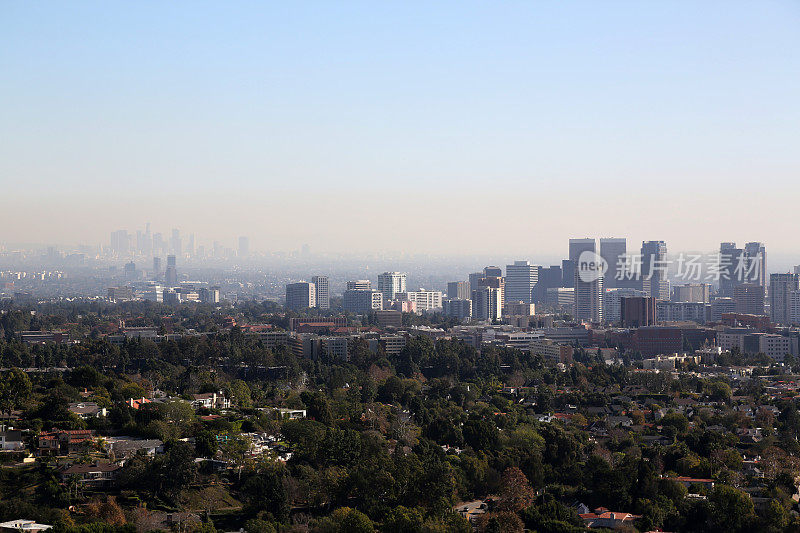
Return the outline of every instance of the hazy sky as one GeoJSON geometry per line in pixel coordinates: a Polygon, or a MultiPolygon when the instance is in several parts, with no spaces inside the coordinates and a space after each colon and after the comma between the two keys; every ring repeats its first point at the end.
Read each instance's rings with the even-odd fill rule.
{"type": "Polygon", "coordinates": [[[672,249],[714,249],[720,240],[763,240],[772,251],[800,254],[797,240],[800,161],[800,1],[550,2],[370,2],[2,2],[0,15],[0,240],[54,242],[107,241],[109,230],[144,225],[190,230],[210,240],[249,234],[252,249],[294,249],[307,242],[316,250],[400,250],[453,253],[565,254],[569,236],[628,236],[633,241],[665,239],[672,249]]]}

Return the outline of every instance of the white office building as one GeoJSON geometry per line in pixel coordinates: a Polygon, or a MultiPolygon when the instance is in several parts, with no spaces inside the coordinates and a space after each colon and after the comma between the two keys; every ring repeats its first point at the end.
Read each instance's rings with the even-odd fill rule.
{"type": "Polygon", "coordinates": [[[329,278],[326,276],[315,276],[311,278],[315,288],[315,297],[316,307],[320,309],[326,310],[330,308],[329,283],[329,278]]]}
{"type": "Polygon", "coordinates": [[[383,294],[384,301],[396,299],[396,294],[406,292],[406,274],[398,272],[384,272],[378,276],[378,291],[383,294]]]}
{"type": "Polygon", "coordinates": [[[421,288],[417,291],[400,292],[395,295],[395,299],[399,301],[414,301],[415,307],[417,313],[442,311],[442,291],[431,291],[421,288]]]}
{"type": "Polygon", "coordinates": [[[536,265],[531,265],[529,261],[521,260],[523,261],[515,261],[514,264],[506,266],[505,295],[506,302],[521,302],[529,304],[533,302],[533,292],[538,280],[538,276],[540,267],[536,265]]]}

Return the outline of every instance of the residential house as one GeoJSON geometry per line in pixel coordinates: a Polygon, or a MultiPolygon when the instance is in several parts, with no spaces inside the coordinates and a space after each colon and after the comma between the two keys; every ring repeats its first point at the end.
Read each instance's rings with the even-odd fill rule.
{"type": "Polygon", "coordinates": [[[112,454],[115,459],[127,458],[136,455],[143,455],[152,456],[158,453],[163,453],[164,449],[164,443],[158,439],[136,439],[129,437],[111,437],[106,440],[105,447],[107,453],[112,454]]]}
{"type": "Polygon", "coordinates": [[[0,450],[5,451],[15,451],[24,449],[24,446],[22,438],[22,431],[8,430],[0,432],[0,450]]]}
{"type": "Polygon", "coordinates": [[[113,487],[116,483],[119,474],[121,470],[121,466],[111,463],[98,461],[92,464],[75,464],[61,471],[60,476],[61,480],[66,483],[70,481],[73,477],[77,476],[78,482],[81,486],[97,489],[113,487]]]}
{"type": "Polygon", "coordinates": [[[202,408],[211,409],[225,409],[230,408],[231,404],[229,399],[225,397],[221,391],[217,392],[198,394],[194,394],[192,398],[192,406],[197,410],[202,408]]]}
{"type": "Polygon", "coordinates": [[[77,415],[81,418],[85,420],[92,418],[96,418],[105,417],[107,414],[106,408],[100,406],[94,402],[73,402],[68,405],[69,411],[77,415]]]}
{"type": "Polygon", "coordinates": [[[50,525],[37,523],[31,520],[20,519],[0,523],[0,529],[5,530],[23,531],[29,533],[37,533],[54,527],[50,525]]]}
{"type": "Polygon", "coordinates": [[[49,432],[42,432],[37,439],[37,451],[38,455],[67,455],[81,453],[89,448],[94,440],[94,430],[53,430],[49,432]]]}
{"type": "Polygon", "coordinates": [[[622,512],[616,512],[610,511],[603,507],[595,509],[594,513],[584,513],[579,515],[587,528],[594,529],[604,528],[611,529],[617,529],[626,526],[633,527],[634,522],[642,517],[639,515],[634,515],[630,513],[622,512]]]}

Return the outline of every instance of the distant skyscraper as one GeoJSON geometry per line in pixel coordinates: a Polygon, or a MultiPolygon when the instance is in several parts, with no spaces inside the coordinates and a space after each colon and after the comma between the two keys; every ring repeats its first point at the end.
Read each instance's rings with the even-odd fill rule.
{"type": "Polygon", "coordinates": [[[159,257],[153,257],[153,269],[152,267],[153,272],[152,274],[153,278],[157,278],[160,276],[161,272],[161,258],[159,257]]]}
{"type": "Polygon", "coordinates": [[[178,280],[176,265],[176,257],[173,255],[167,255],[167,266],[165,272],[165,282],[168,286],[172,286],[177,285],[177,278],[178,280]]]}
{"type": "Polygon", "coordinates": [[[130,252],[131,238],[126,230],[119,230],[111,233],[110,249],[119,256],[127,256],[130,252]]]}
{"type": "Polygon", "coordinates": [[[166,245],[164,241],[162,233],[155,233],[153,236],[153,255],[163,255],[166,251],[166,245]]]}
{"type": "Polygon", "coordinates": [[[313,283],[303,282],[286,284],[286,308],[292,310],[299,310],[309,308],[315,306],[315,287],[313,283]]]}
{"type": "Polygon", "coordinates": [[[791,273],[784,274],[771,274],[769,294],[771,321],[777,324],[791,324],[790,318],[791,296],[792,292],[800,290],[800,275],[791,273]]]}
{"type": "Polygon", "coordinates": [[[472,290],[472,317],[477,320],[489,320],[493,321],[502,318],[501,292],[499,288],[489,287],[480,287],[472,290]]]}
{"type": "Polygon", "coordinates": [[[461,281],[456,281],[454,282],[448,282],[447,287],[447,297],[451,299],[465,300],[469,300],[471,296],[470,286],[469,282],[461,281]]]}
{"type": "Polygon", "coordinates": [[[573,283],[574,291],[574,310],[576,318],[593,322],[603,322],[603,308],[602,301],[604,288],[602,275],[582,279],[581,272],[582,266],[581,255],[588,251],[596,255],[596,239],[585,238],[583,239],[570,239],[569,244],[570,261],[575,264],[575,271],[573,283]]]}
{"type": "Polygon", "coordinates": [[[608,265],[608,269],[604,278],[604,287],[607,289],[627,286],[625,277],[620,265],[625,265],[626,253],[626,238],[600,238],[600,255],[608,265]]]}
{"type": "Polygon", "coordinates": [[[667,247],[665,241],[643,241],[641,249],[642,260],[641,267],[642,289],[651,297],[663,300],[669,300],[670,294],[669,283],[666,270],[667,266],[667,247]]]}
{"type": "Polygon", "coordinates": [[[186,251],[190,257],[194,257],[195,253],[195,236],[193,233],[189,235],[187,249],[186,251]]]}
{"type": "Polygon", "coordinates": [[[603,297],[603,320],[608,323],[613,324],[617,324],[621,322],[621,307],[623,298],[634,297],[646,297],[647,295],[641,290],[624,287],[605,289],[603,297]]]}
{"type": "Polygon", "coordinates": [[[734,287],[743,282],[742,275],[742,269],[745,263],[744,256],[744,250],[736,247],[736,243],[732,242],[724,242],[720,244],[719,265],[719,297],[734,297],[734,287]]]}
{"type": "Polygon", "coordinates": [[[326,276],[315,276],[311,278],[315,288],[315,295],[316,307],[320,309],[326,310],[330,308],[329,287],[329,278],[326,276]]]}
{"type": "Polygon", "coordinates": [[[547,289],[562,287],[563,277],[562,267],[558,265],[547,267],[540,267],[537,282],[533,292],[534,296],[534,303],[538,304],[546,301],[547,289]]]}
{"type": "Polygon", "coordinates": [[[711,288],[709,284],[705,283],[686,283],[688,284],[676,285],[672,290],[671,301],[675,302],[696,303],[709,303],[711,288]]]}
{"type": "Polygon", "coordinates": [[[636,328],[649,326],[656,323],[656,298],[652,297],[623,297],[621,300],[621,322],[623,327],[632,327],[636,328]]]}
{"type": "MultiPolygon", "coordinates": [[[[474,284],[471,281],[470,287],[473,292],[478,288],[494,288],[499,290],[500,303],[501,309],[505,304],[505,278],[501,276],[485,276],[486,275],[476,280],[474,284]]],[[[497,271],[489,271],[493,273],[497,271]]]]}
{"type": "Polygon", "coordinates": [[[396,294],[402,292],[406,292],[406,274],[398,272],[385,272],[378,276],[378,289],[383,295],[384,302],[388,300],[394,300],[396,294]]]}
{"type": "Polygon", "coordinates": [[[734,286],[734,300],[736,304],[736,312],[746,314],[763,315],[765,308],[764,302],[765,294],[764,287],[756,283],[742,283],[734,286]]]}
{"type": "Polygon", "coordinates": [[[212,287],[210,288],[201,288],[199,291],[199,298],[202,303],[209,303],[211,304],[220,302],[220,287],[212,287]]]}
{"type": "Polygon", "coordinates": [[[569,260],[576,264],[580,256],[583,252],[588,251],[595,253],[596,251],[596,240],[592,238],[577,238],[575,239],[569,239],[569,260]]]}
{"type": "Polygon", "coordinates": [[[130,262],[124,265],[124,275],[126,279],[131,280],[135,279],[137,276],[136,266],[134,262],[130,262]]]}
{"type": "Polygon", "coordinates": [[[759,242],[748,242],[745,246],[744,251],[746,266],[746,275],[745,282],[750,283],[755,283],[763,287],[767,287],[766,266],[766,252],[764,244],[759,242]]]}
{"type": "Polygon", "coordinates": [[[182,242],[179,229],[173,229],[170,244],[172,253],[175,255],[182,255],[182,242]]]}
{"type": "Polygon", "coordinates": [[[460,319],[467,319],[472,317],[472,303],[471,299],[451,299],[443,301],[443,312],[444,316],[454,317],[460,319]]]}
{"type": "Polygon", "coordinates": [[[561,269],[562,273],[562,280],[561,287],[570,288],[574,288],[574,281],[576,269],[576,266],[574,261],[566,259],[562,261],[561,269]]]}
{"type": "Polygon", "coordinates": [[[479,280],[484,277],[484,272],[477,272],[475,273],[471,273],[468,275],[468,279],[470,287],[470,291],[474,289],[478,286],[479,280]]]}
{"type": "Polygon", "coordinates": [[[539,278],[539,266],[531,265],[529,261],[522,260],[506,266],[505,299],[508,302],[522,302],[528,304],[533,303],[534,290],[539,278]]]}
{"type": "Polygon", "coordinates": [[[383,309],[383,294],[377,290],[369,289],[347,289],[343,295],[342,304],[345,311],[358,314],[364,314],[383,309]]]}
{"type": "Polygon", "coordinates": [[[483,273],[484,277],[502,277],[502,268],[495,266],[488,266],[484,268],[483,273]]]}
{"type": "Polygon", "coordinates": [[[249,241],[248,237],[244,236],[240,236],[238,242],[238,258],[244,258],[249,256],[249,241]]]}

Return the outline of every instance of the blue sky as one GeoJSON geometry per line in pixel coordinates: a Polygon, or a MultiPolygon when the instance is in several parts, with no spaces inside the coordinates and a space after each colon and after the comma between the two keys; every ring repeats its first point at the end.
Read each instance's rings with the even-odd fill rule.
{"type": "Polygon", "coordinates": [[[712,247],[721,240],[763,240],[780,250],[794,251],[794,208],[800,161],[800,2],[318,2],[158,2],[2,3],[0,9],[0,99],[4,102],[0,133],[0,240],[76,241],[105,239],[109,229],[153,223],[194,229],[214,239],[249,232],[255,248],[287,248],[299,240],[320,247],[458,252],[562,250],[571,235],[628,235],[635,239],[669,239],[679,250],[712,247]],[[20,215],[33,218],[24,228],[9,222],[20,215]]]}

